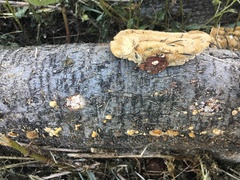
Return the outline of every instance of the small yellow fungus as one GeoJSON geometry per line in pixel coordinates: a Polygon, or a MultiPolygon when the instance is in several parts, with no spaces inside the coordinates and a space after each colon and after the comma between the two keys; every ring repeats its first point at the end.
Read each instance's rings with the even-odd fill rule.
{"type": "Polygon", "coordinates": [[[109,114],[105,116],[106,120],[112,120],[112,115],[109,114]]]}
{"type": "Polygon", "coordinates": [[[76,131],[80,129],[81,125],[82,124],[75,124],[74,127],[75,125],[75,129],[76,131]]]}
{"type": "Polygon", "coordinates": [[[189,125],[188,130],[192,131],[194,128],[194,126],[190,126],[189,125]]]}
{"type": "Polygon", "coordinates": [[[157,129],[149,131],[149,134],[153,136],[157,136],[158,137],[164,135],[164,132],[160,131],[162,130],[157,129]]]}
{"type": "Polygon", "coordinates": [[[166,131],[165,134],[171,137],[178,136],[180,134],[178,133],[180,132],[170,129],[166,131]]]}
{"type": "Polygon", "coordinates": [[[223,131],[219,129],[216,128],[211,131],[216,135],[222,135],[224,131],[223,131]]]}
{"type": "Polygon", "coordinates": [[[127,130],[126,134],[130,136],[132,136],[139,133],[139,131],[135,130],[127,130]]]}
{"type": "Polygon", "coordinates": [[[49,133],[49,136],[53,137],[54,136],[59,137],[59,132],[62,131],[62,127],[54,128],[54,129],[47,127],[43,129],[45,130],[45,132],[49,133]]]}
{"type": "Polygon", "coordinates": [[[49,101],[49,106],[53,108],[57,108],[58,107],[57,102],[56,100],[52,100],[54,101],[49,101]]]}
{"type": "Polygon", "coordinates": [[[26,131],[26,137],[29,139],[35,139],[39,137],[38,131],[37,130],[34,130],[30,131],[26,131]]]}
{"type": "Polygon", "coordinates": [[[192,115],[194,115],[198,114],[198,109],[197,111],[196,109],[192,111],[192,115]]]}
{"type": "Polygon", "coordinates": [[[94,138],[98,137],[98,133],[96,131],[92,131],[91,137],[94,138]]]}
{"type": "Polygon", "coordinates": [[[194,138],[196,137],[194,133],[195,132],[191,132],[187,135],[189,135],[189,137],[194,138]]]}
{"type": "Polygon", "coordinates": [[[200,132],[200,135],[204,135],[207,134],[207,131],[204,131],[200,132]]]}
{"type": "Polygon", "coordinates": [[[20,135],[12,131],[11,131],[6,134],[10,137],[14,137],[12,138],[17,137],[20,135]]]}
{"type": "Polygon", "coordinates": [[[232,116],[234,116],[238,114],[238,111],[237,110],[233,110],[232,112],[232,116]]]}

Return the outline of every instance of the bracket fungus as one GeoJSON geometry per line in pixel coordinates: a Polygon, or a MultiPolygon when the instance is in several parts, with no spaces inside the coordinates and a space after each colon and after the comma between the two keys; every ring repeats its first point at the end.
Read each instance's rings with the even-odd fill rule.
{"type": "Polygon", "coordinates": [[[212,42],[212,38],[209,34],[199,31],[192,31],[185,33],[175,33],[161,32],[149,30],[136,30],[128,29],[119,32],[110,43],[110,48],[113,54],[117,57],[127,59],[133,61],[139,65],[145,61],[149,57],[153,57],[159,54],[164,54],[168,62],[169,66],[176,66],[184,64],[188,60],[196,55],[200,53],[209,46],[210,42],[212,42]]]}
{"type": "Polygon", "coordinates": [[[216,45],[220,48],[224,49],[239,50],[240,48],[240,26],[239,26],[235,28],[227,28],[223,27],[213,28],[212,27],[210,35],[215,39],[216,45]]]}
{"type": "Polygon", "coordinates": [[[193,58],[204,50],[209,47],[210,44],[215,44],[220,47],[229,47],[233,49],[240,48],[240,28],[238,27],[234,29],[228,28],[213,28],[210,35],[204,32],[200,31],[191,31],[184,33],[179,33],[163,32],[148,30],[139,30],[127,29],[119,32],[110,43],[110,47],[111,51],[116,57],[130,60],[138,64],[141,70],[145,70],[150,73],[155,74],[165,69],[165,66],[177,66],[182,65],[189,60],[193,58]],[[150,59],[155,58],[161,53],[166,58],[167,62],[162,65],[164,67],[160,68],[155,64],[149,64],[150,59]]]}

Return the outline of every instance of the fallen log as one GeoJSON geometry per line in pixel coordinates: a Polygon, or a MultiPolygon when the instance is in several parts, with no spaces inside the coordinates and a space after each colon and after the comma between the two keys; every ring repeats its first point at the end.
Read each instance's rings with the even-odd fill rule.
{"type": "Polygon", "coordinates": [[[182,66],[170,67],[158,74],[152,75],[135,68],[136,64],[115,58],[111,53],[107,44],[73,44],[69,45],[32,47],[21,48],[14,50],[0,50],[0,132],[9,136],[13,139],[23,143],[33,142],[33,144],[60,148],[75,149],[79,152],[105,153],[111,152],[119,157],[123,154],[134,154],[143,156],[176,155],[187,156],[207,152],[218,158],[232,161],[240,162],[240,98],[240,53],[228,50],[212,49],[206,50],[182,66]]]}

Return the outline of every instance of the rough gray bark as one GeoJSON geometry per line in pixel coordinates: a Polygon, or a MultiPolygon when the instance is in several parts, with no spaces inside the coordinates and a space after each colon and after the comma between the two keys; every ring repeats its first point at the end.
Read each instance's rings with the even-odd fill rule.
{"type": "Polygon", "coordinates": [[[14,139],[23,142],[29,142],[23,130],[31,130],[38,129],[40,136],[34,143],[54,147],[60,147],[80,149],[80,151],[89,151],[91,147],[113,150],[118,154],[125,153],[140,154],[146,146],[147,148],[144,155],[170,154],[193,155],[197,153],[208,152],[219,158],[240,162],[240,127],[239,114],[232,115],[233,110],[238,110],[240,93],[240,53],[226,50],[209,49],[205,51],[184,65],[177,67],[171,67],[157,75],[151,75],[139,70],[133,70],[134,64],[126,60],[116,59],[111,53],[107,44],[74,44],[69,45],[20,48],[16,50],[0,50],[0,114],[1,118],[0,125],[0,133],[6,133],[13,131],[21,135],[14,139]],[[81,94],[86,100],[86,105],[82,110],[70,111],[65,105],[66,98],[75,94],[81,94]],[[178,131],[180,135],[173,137],[167,135],[156,137],[149,135],[149,130],[158,129],[163,131],[172,130],[178,131]],[[59,137],[51,137],[44,131],[44,127],[63,127],[59,137]],[[49,101],[54,99],[58,102],[58,109],[49,106],[49,101]],[[64,67],[64,62],[68,56],[75,63],[64,67]],[[106,123],[102,122],[107,114],[111,114],[114,118],[106,123]],[[126,135],[126,131],[131,129],[139,131],[133,136],[126,135]],[[95,138],[90,137],[93,130],[98,131],[99,136],[95,138]],[[219,135],[213,132],[214,128],[224,132],[219,135]],[[80,130],[75,130],[75,124],[81,124],[80,130]],[[194,133],[196,137],[189,137],[190,130],[194,133]],[[192,125],[194,129],[189,130],[192,125]],[[197,109],[198,113],[194,114],[197,109]]]}

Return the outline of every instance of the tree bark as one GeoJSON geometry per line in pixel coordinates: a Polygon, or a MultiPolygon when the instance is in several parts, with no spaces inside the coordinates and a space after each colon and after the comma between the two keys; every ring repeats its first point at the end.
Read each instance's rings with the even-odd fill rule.
{"type": "Polygon", "coordinates": [[[48,46],[20,48],[15,50],[0,50],[0,57],[0,132],[6,134],[13,132],[19,134],[15,139],[19,142],[29,142],[26,136],[26,131],[38,130],[39,137],[34,140],[35,144],[61,148],[78,149],[83,152],[87,152],[92,148],[98,148],[111,151],[119,155],[124,153],[141,154],[145,148],[144,155],[156,156],[160,154],[167,155],[172,154],[185,156],[208,152],[218,158],[233,161],[240,162],[240,100],[240,53],[227,50],[211,49],[205,51],[182,66],[171,67],[155,76],[134,68],[135,64],[126,60],[117,59],[110,52],[109,45],[103,44],[71,44],[73,45],[48,46]],[[81,94],[87,104],[80,110],[71,110],[66,107],[66,99],[71,96],[81,94]],[[58,136],[51,137],[44,129],[47,127],[54,128],[63,127],[58,136]],[[58,106],[50,107],[49,102],[55,100],[58,106]],[[106,121],[106,115],[111,115],[112,119],[106,121]],[[92,137],[93,130],[97,132],[97,136],[92,137]]]}

